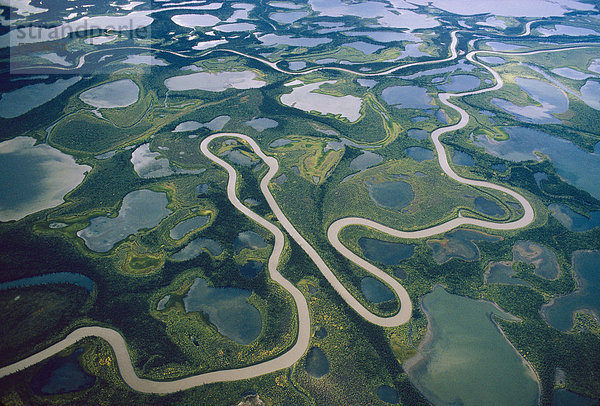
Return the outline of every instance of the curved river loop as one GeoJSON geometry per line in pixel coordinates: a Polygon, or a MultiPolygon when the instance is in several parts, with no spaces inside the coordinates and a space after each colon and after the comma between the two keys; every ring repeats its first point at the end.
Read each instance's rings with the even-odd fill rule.
{"type": "MultiPolygon", "coordinates": [[[[327,233],[330,243],[344,256],[387,284],[395,293],[400,303],[400,312],[390,317],[380,317],[369,311],[342,285],[317,252],[300,234],[285,215],[269,190],[269,184],[279,169],[277,158],[266,155],[251,137],[236,133],[219,133],[208,136],[201,142],[201,153],[228,172],[227,195],[232,204],[242,213],[271,232],[275,238],[274,247],[268,262],[268,270],[271,278],[289,292],[295,301],[298,320],[298,334],[295,344],[286,352],[273,359],[246,367],[205,373],[171,381],[154,381],[138,377],[133,367],[126,343],[122,335],[114,329],[97,326],[84,327],[76,329],[59,342],[16,363],[0,368],[0,378],[13,374],[53,356],[87,337],[98,337],[104,339],[113,349],[120,373],[125,383],[138,392],[165,394],[189,389],[196,386],[219,382],[227,382],[248,379],[293,366],[306,353],[310,340],[311,329],[308,305],[302,292],[282,276],[277,269],[285,243],[285,236],[279,227],[263,218],[242,204],[236,195],[237,173],[233,167],[207,149],[211,141],[221,137],[238,138],[246,142],[270,169],[260,182],[260,188],[271,209],[285,230],[311,258],[326,279],[350,307],[368,321],[383,327],[395,327],[408,322],[412,313],[412,303],[407,291],[396,279],[357,255],[344,246],[339,239],[339,233],[345,226],[356,225],[369,227],[398,238],[417,239],[442,233],[463,225],[470,225],[496,230],[513,230],[525,227],[534,220],[535,214],[532,206],[527,199],[514,190],[485,181],[464,178],[456,174],[449,164],[446,151],[438,138],[444,134],[462,129],[468,124],[470,116],[467,112],[450,101],[451,97],[460,97],[498,90],[504,85],[499,73],[475,59],[476,54],[484,53],[502,55],[530,55],[545,52],[556,52],[590,47],[590,46],[573,47],[522,52],[472,51],[465,56],[469,61],[482,67],[492,74],[496,82],[493,87],[462,93],[442,93],[438,95],[440,101],[460,114],[459,123],[437,129],[431,133],[440,166],[446,175],[460,183],[497,190],[513,197],[523,206],[524,215],[515,221],[499,223],[460,216],[439,225],[416,231],[400,231],[365,218],[349,217],[338,219],[329,226],[327,233]]],[[[278,67],[277,63],[229,49],[211,50],[195,56],[186,55],[171,51],[152,48],[130,47],[136,49],[164,52],[185,58],[201,58],[213,52],[229,52],[258,61],[279,72],[291,75],[300,75],[320,70],[335,70],[362,76],[382,76],[413,66],[447,62],[457,58],[458,31],[453,31],[451,35],[450,56],[444,59],[416,62],[373,73],[358,72],[339,67],[321,67],[300,71],[287,71],[278,67]]],[[[49,69],[76,70],[83,66],[87,55],[111,49],[88,52],[80,57],[77,66],[71,68],[48,66],[49,69]]],[[[532,23],[528,23],[523,35],[528,35],[532,23]]]]}

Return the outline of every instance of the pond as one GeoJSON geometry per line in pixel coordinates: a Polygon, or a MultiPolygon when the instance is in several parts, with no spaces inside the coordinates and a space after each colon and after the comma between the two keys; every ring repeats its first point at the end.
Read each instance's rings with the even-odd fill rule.
{"type": "Polygon", "coordinates": [[[515,272],[512,265],[512,262],[505,263],[503,262],[492,262],[489,266],[484,275],[484,284],[508,284],[515,285],[530,286],[530,284],[520,279],[515,277],[515,272]]]}
{"type": "Polygon", "coordinates": [[[479,241],[486,242],[492,242],[499,241],[503,238],[497,236],[486,234],[478,231],[465,229],[456,229],[445,234],[443,240],[431,240],[427,241],[428,246],[432,249],[433,258],[439,264],[444,263],[453,258],[458,258],[467,261],[474,261],[480,259],[479,247],[474,243],[479,241]]]}
{"type": "Polygon", "coordinates": [[[545,82],[535,79],[517,77],[514,82],[533,99],[542,106],[529,105],[525,106],[517,105],[508,100],[497,98],[492,98],[491,103],[500,108],[513,115],[515,119],[524,122],[536,124],[560,124],[563,122],[552,114],[563,113],[568,110],[569,106],[568,98],[561,89],[545,82]]]}
{"type": "Polygon", "coordinates": [[[481,196],[479,196],[474,199],[474,203],[476,210],[486,215],[491,216],[502,216],[506,214],[505,210],[502,208],[494,201],[481,196]]]}
{"type": "Polygon", "coordinates": [[[453,163],[457,165],[466,166],[473,166],[475,165],[475,161],[472,155],[462,151],[458,150],[454,150],[452,158],[453,163]]]}
{"type": "Polygon", "coordinates": [[[91,170],[90,166],[77,164],[74,158],[46,144],[35,145],[36,141],[34,138],[21,136],[0,143],[0,190],[4,191],[0,195],[0,222],[19,220],[30,214],[62,204],[64,200],[64,196],[82,182],[87,172],[91,170]]]}
{"type": "Polygon", "coordinates": [[[132,153],[131,162],[133,164],[134,170],[141,178],[148,179],[173,175],[175,173],[171,168],[169,160],[165,158],[158,152],[150,152],[150,145],[147,143],[141,145],[132,153]]]}
{"type": "Polygon", "coordinates": [[[183,27],[191,28],[195,28],[196,26],[205,27],[211,27],[222,21],[220,19],[212,15],[208,14],[184,14],[180,15],[175,15],[170,18],[176,24],[183,27]]]}
{"type": "Polygon", "coordinates": [[[595,75],[588,74],[572,68],[568,67],[563,67],[559,68],[555,68],[550,71],[555,74],[569,79],[576,80],[584,80],[591,77],[595,77],[595,75]]]}
{"type": "Polygon", "coordinates": [[[223,252],[221,245],[217,241],[207,238],[200,237],[193,240],[183,248],[174,254],[172,255],[171,259],[175,261],[186,261],[195,258],[205,251],[209,252],[213,256],[218,256],[223,252]]]}
{"type": "Polygon", "coordinates": [[[134,104],[139,98],[140,89],[136,83],[130,79],[123,79],[97,86],[83,92],[78,96],[83,102],[91,106],[99,108],[114,108],[125,107],[134,104]]]}
{"type": "Polygon", "coordinates": [[[12,91],[2,94],[0,98],[0,117],[9,119],[17,117],[30,111],[35,108],[40,106],[53,99],[62,93],[68,88],[81,80],[81,76],[75,76],[67,79],[58,79],[51,83],[39,83],[28,85],[12,91]]]}
{"type": "Polygon", "coordinates": [[[262,328],[262,321],[260,311],[246,300],[253,294],[251,290],[228,287],[216,288],[210,287],[205,279],[196,278],[183,300],[185,312],[201,312],[207,315],[210,322],[215,325],[220,333],[238,343],[246,345],[251,343],[260,335],[262,328]]]}
{"type": "Polygon", "coordinates": [[[290,24],[307,16],[310,13],[306,11],[295,11],[293,12],[276,12],[269,15],[269,18],[281,24],[290,24]]]}
{"type": "Polygon", "coordinates": [[[251,157],[243,153],[237,149],[227,151],[221,154],[221,156],[225,156],[235,164],[242,166],[251,166],[259,162],[252,157],[251,157]]]}
{"type": "Polygon", "coordinates": [[[486,64],[498,65],[501,64],[505,63],[505,61],[503,58],[495,56],[478,56],[478,59],[482,62],[486,64]]]}
{"type": "Polygon", "coordinates": [[[596,110],[600,110],[600,82],[593,80],[588,80],[582,88],[580,89],[581,93],[581,99],[590,107],[596,110]]]}
{"type": "Polygon", "coordinates": [[[269,129],[274,128],[278,126],[278,122],[274,120],[267,118],[254,118],[254,119],[244,122],[244,124],[249,126],[256,130],[256,131],[261,132],[267,129],[269,129]]]}
{"type": "Polygon", "coordinates": [[[372,277],[365,277],[361,279],[361,290],[365,298],[369,301],[373,303],[380,303],[395,300],[396,298],[393,292],[383,283],[377,279],[372,277]]]}
{"type": "Polygon", "coordinates": [[[535,274],[545,279],[551,280],[557,278],[560,270],[557,258],[555,253],[547,247],[531,241],[521,240],[516,242],[512,250],[514,262],[522,262],[535,265],[535,274]]]}
{"type": "Polygon", "coordinates": [[[582,395],[569,391],[565,389],[558,389],[553,392],[552,406],[598,406],[598,399],[594,399],[586,397],[582,395]]]}
{"type": "Polygon", "coordinates": [[[166,193],[144,189],[131,192],[124,197],[117,217],[112,218],[105,216],[91,218],[88,226],[76,233],[84,240],[87,247],[96,252],[108,252],[118,242],[142,229],[150,229],[155,227],[172,212],[167,207],[168,201],[166,193]]]}
{"type": "Polygon", "coordinates": [[[328,359],[326,355],[323,350],[318,347],[311,347],[306,355],[305,368],[309,375],[314,378],[321,378],[328,374],[330,370],[330,364],[328,359]]]}
{"type": "Polygon", "coordinates": [[[436,106],[432,105],[433,100],[425,88],[414,86],[392,86],[383,90],[382,97],[386,103],[395,107],[405,109],[403,108],[418,109],[432,109],[436,106]]]}
{"type": "Polygon", "coordinates": [[[536,30],[543,36],[553,36],[557,35],[576,36],[600,35],[600,33],[588,28],[571,26],[559,24],[555,24],[553,29],[549,28],[536,27],[536,30]]]}
{"type": "Polygon", "coordinates": [[[411,32],[385,31],[353,31],[351,32],[346,32],[345,35],[350,36],[365,36],[377,42],[381,42],[386,43],[399,41],[416,42],[422,42],[422,40],[415,34],[411,32]]]}
{"type": "Polygon", "coordinates": [[[386,265],[397,265],[414,254],[415,244],[409,244],[385,241],[372,238],[362,237],[358,241],[358,242],[364,256],[371,261],[377,261],[386,265]]]}
{"type": "Polygon", "coordinates": [[[357,157],[353,159],[350,163],[350,169],[353,171],[362,171],[378,164],[383,161],[383,157],[379,155],[369,151],[363,151],[363,153],[357,157]]]}
{"type": "Polygon", "coordinates": [[[488,41],[490,42],[486,42],[486,45],[492,49],[494,51],[511,51],[518,50],[524,48],[523,46],[493,41],[488,41]]]}
{"type": "Polygon", "coordinates": [[[328,38],[310,37],[312,38],[304,37],[294,37],[290,35],[286,35],[266,34],[267,35],[257,36],[257,38],[263,45],[268,46],[274,46],[285,45],[297,47],[312,47],[328,43],[332,41],[332,40],[328,38]]]}
{"type": "Polygon", "coordinates": [[[170,237],[175,240],[178,240],[182,238],[192,231],[202,227],[208,223],[210,219],[210,215],[200,215],[182,221],[175,226],[170,230],[170,237]]]}
{"type": "Polygon", "coordinates": [[[171,295],[165,295],[162,299],[161,298],[157,304],[156,310],[161,311],[165,309],[171,297],[171,295]]]}
{"type": "Polygon", "coordinates": [[[415,129],[410,129],[407,131],[407,135],[411,138],[417,140],[424,140],[428,138],[429,134],[426,130],[420,129],[415,129]]]}
{"type": "Polygon", "coordinates": [[[37,373],[32,379],[30,384],[33,392],[42,395],[54,395],[74,392],[93,387],[97,378],[86,373],[79,364],[78,357],[83,353],[83,349],[79,348],[70,355],[65,357],[56,356],[43,365],[37,373]]]}
{"type": "Polygon", "coordinates": [[[376,80],[370,79],[360,78],[358,79],[357,80],[357,84],[358,83],[362,86],[366,87],[370,89],[374,87],[378,82],[376,80]]]}
{"type": "Polygon", "coordinates": [[[410,147],[405,149],[405,153],[414,160],[418,162],[422,162],[426,160],[430,160],[434,158],[434,154],[433,151],[427,148],[419,147],[410,147]]]}
{"type": "Polygon", "coordinates": [[[329,114],[338,115],[349,120],[351,122],[357,121],[360,117],[360,112],[362,105],[362,100],[358,97],[350,95],[341,96],[335,96],[314,92],[325,84],[334,84],[338,82],[334,80],[306,84],[298,81],[290,82],[285,86],[294,86],[291,93],[283,94],[280,98],[281,103],[285,105],[309,112],[314,111],[324,114],[329,114]]]}
{"type": "Polygon", "coordinates": [[[49,284],[69,284],[79,286],[84,288],[90,293],[93,289],[93,281],[89,278],[81,274],[68,272],[58,272],[56,273],[50,273],[42,275],[30,277],[2,283],[0,283],[0,291],[18,288],[26,287],[49,284]]]}
{"type": "Polygon", "coordinates": [[[515,317],[503,311],[492,303],[449,294],[443,287],[436,285],[432,292],[423,297],[422,306],[427,316],[429,324],[429,333],[419,348],[419,354],[403,364],[412,383],[434,404],[439,405],[457,404],[464,405],[534,405],[538,403],[539,393],[536,375],[507,340],[497,326],[490,314],[511,321],[517,321],[515,317]]]}
{"type": "Polygon", "coordinates": [[[249,260],[243,265],[239,266],[240,272],[244,278],[248,279],[252,279],[256,277],[264,268],[264,264],[262,262],[253,260],[249,260]]]}
{"type": "Polygon", "coordinates": [[[577,251],[573,253],[572,262],[574,276],[577,283],[577,288],[573,293],[552,299],[549,304],[542,306],[540,313],[545,320],[553,327],[562,331],[566,331],[570,330],[573,324],[574,312],[581,311],[591,312],[595,317],[597,321],[600,319],[600,251],[577,251]]]}
{"type": "Polygon", "coordinates": [[[305,68],[306,66],[306,62],[302,61],[292,61],[288,63],[288,65],[289,69],[293,71],[297,71],[305,68]]]}
{"type": "Polygon", "coordinates": [[[347,46],[355,49],[363,53],[364,54],[371,54],[385,47],[384,46],[378,45],[377,45],[361,41],[357,41],[355,42],[343,44],[343,46],[347,46]]]}
{"type": "Polygon", "coordinates": [[[399,404],[399,394],[395,389],[390,386],[386,385],[382,385],[377,388],[377,394],[380,399],[381,400],[389,404],[399,404]]]}
{"type": "Polygon", "coordinates": [[[221,92],[231,88],[238,89],[247,89],[263,87],[266,83],[265,81],[258,79],[258,75],[252,71],[238,71],[234,72],[226,71],[213,73],[207,72],[198,72],[190,74],[176,76],[165,79],[164,83],[167,88],[172,91],[200,90],[214,92],[221,92]]]}
{"type": "Polygon", "coordinates": [[[553,216],[563,224],[567,228],[571,231],[580,232],[588,231],[600,226],[600,211],[592,211],[589,213],[589,217],[584,216],[574,211],[567,205],[553,203],[548,206],[553,216]]]}
{"type": "Polygon", "coordinates": [[[450,77],[450,81],[445,84],[437,86],[440,90],[447,92],[463,92],[476,89],[481,85],[481,80],[477,76],[462,74],[460,75],[454,75],[450,77]]]}
{"type": "Polygon", "coordinates": [[[493,141],[484,136],[478,136],[473,143],[477,146],[482,147],[492,155],[509,161],[518,162],[538,159],[534,152],[538,151],[548,156],[555,167],[559,176],[572,185],[588,192],[596,198],[600,200],[600,155],[591,153],[582,149],[570,141],[531,128],[521,127],[503,127],[510,137],[505,141],[493,141]]]}
{"type": "Polygon", "coordinates": [[[414,199],[414,191],[409,183],[402,181],[389,181],[375,184],[371,183],[366,183],[372,201],[378,205],[388,209],[399,210],[409,205],[414,199]]]}
{"type": "Polygon", "coordinates": [[[259,249],[266,248],[268,245],[261,235],[253,231],[245,231],[238,234],[234,241],[234,248],[237,254],[244,249],[259,249]]]}
{"type": "Polygon", "coordinates": [[[314,334],[314,337],[317,339],[321,340],[327,337],[327,333],[328,334],[325,327],[321,327],[317,328],[314,334]]]}

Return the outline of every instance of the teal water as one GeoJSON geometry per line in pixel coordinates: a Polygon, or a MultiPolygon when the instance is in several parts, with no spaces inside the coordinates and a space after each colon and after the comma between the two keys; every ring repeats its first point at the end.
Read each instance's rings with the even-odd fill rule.
{"type": "Polygon", "coordinates": [[[264,264],[259,261],[250,260],[239,267],[240,272],[244,278],[248,279],[252,279],[256,277],[264,268],[264,264]]]}
{"type": "Polygon", "coordinates": [[[361,279],[361,290],[366,299],[371,302],[376,303],[380,303],[395,300],[395,296],[393,292],[383,283],[377,279],[372,277],[365,277],[361,279]]]}
{"type": "Polygon", "coordinates": [[[551,303],[542,307],[541,312],[544,319],[553,327],[562,331],[567,331],[573,326],[573,317],[575,312],[583,310],[592,312],[598,321],[600,317],[600,251],[578,251],[573,254],[573,270],[577,283],[577,288],[574,292],[567,295],[553,299],[551,303]]]}
{"type": "Polygon", "coordinates": [[[435,107],[431,104],[433,100],[427,92],[425,88],[414,86],[392,86],[383,90],[382,97],[387,104],[400,108],[421,109],[432,109],[435,107]]]}
{"type": "Polygon", "coordinates": [[[499,206],[495,201],[479,196],[480,197],[474,198],[474,202],[476,210],[486,215],[493,216],[502,216],[506,213],[504,209],[499,206]]]}
{"type": "Polygon", "coordinates": [[[382,385],[377,388],[377,394],[380,399],[381,400],[389,404],[398,404],[399,400],[399,396],[397,390],[387,385],[382,385]]]}
{"type": "Polygon", "coordinates": [[[414,253],[415,244],[397,243],[370,238],[362,237],[357,241],[365,257],[370,260],[380,262],[386,265],[398,265],[405,259],[411,257],[414,253]]]}
{"type": "Polygon", "coordinates": [[[566,205],[553,203],[548,206],[551,211],[552,215],[571,231],[580,232],[588,231],[600,226],[600,211],[592,211],[589,213],[589,217],[584,216],[574,211],[566,205]]]}
{"type": "Polygon", "coordinates": [[[249,344],[259,336],[262,328],[262,321],[260,313],[255,307],[246,301],[253,293],[249,290],[228,287],[220,288],[209,287],[205,279],[196,278],[183,300],[186,312],[202,312],[208,315],[209,321],[216,326],[219,332],[234,341],[241,344],[249,344]]]}
{"type": "Polygon", "coordinates": [[[481,80],[477,76],[471,75],[461,74],[451,76],[449,82],[438,86],[438,90],[439,89],[445,92],[463,92],[476,89],[481,85],[481,80]]]}
{"type": "Polygon", "coordinates": [[[190,232],[194,230],[202,227],[208,223],[210,219],[210,215],[200,215],[182,221],[175,226],[170,230],[170,238],[177,240],[182,238],[190,232]]]}
{"type": "Polygon", "coordinates": [[[204,238],[200,237],[193,240],[183,248],[171,256],[172,260],[179,261],[184,261],[189,260],[195,258],[199,255],[206,250],[213,256],[219,256],[223,251],[221,246],[218,242],[208,238],[204,238]]]}
{"type": "Polygon", "coordinates": [[[500,262],[496,262],[490,264],[488,269],[484,275],[484,283],[487,284],[508,284],[515,285],[530,286],[527,282],[515,277],[515,273],[511,263],[507,264],[500,262]]]}
{"type": "Polygon", "coordinates": [[[239,233],[234,242],[234,248],[237,254],[244,249],[259,249],[266,248],[268,245],[262,236],[257,233],[253,231],[246,231],[239,233]]]}
{"type": "Polygon", "coordinates": [[[501,237],[486,234],[478,231],[463,229],[456,229],[445,234],[443,240],[429,240],[427,243],[432,250],[433,257],[438,264],[443,263],[453,258],[462,259],[466,261],[473,261],[479,259],[480,255],[478,247],[475,242],[481,241],[492,242],[501,240],[501,237]]]}
{"type": "Polygon", "coordinates": [[[589,193],[596,198],[600,198],[600,155],[588,152],[569,141],[546,133],[541,131],[523,127],[503,127],[509,135],[509,139],[505,141],[490,141],[486,136],[480,136],[474,141],[475,145],[482,147],[489,153],[497,157],[515,162],[539,159],[533,152],[538,151],[548,156],[555,167],[559,176],[572,185],[589,193]]]}
{"type": "Polygon", "coordinates": [[[469,154],[465,152],[458,150],[454,150],[452,158],[453,163],[457,165],[468,166],[473,166],[475,165],[475,161],[472,155],[469,154]]]}
{"type": "Polygon", "coordinates": [[[516,242],[512,250],[514,262],[522,262],[535,265],[535,274],[545,279],[549,279],[549,280],[557,278],[559,274],[559,267],[556,255],[552,250],[545,246],[529,241],[520,240],[516,242]]]}
{"type": "Polygon", "coordinates": [[[87,374],[80,365],[78,359],[83,351],[81,348],[74,351],[71,355],[64,357],[55,357],[42,366],[37,373],[32,379],[30,384],[33,392],[42,395],[55,395],[74,392],[92,387],[95,383],[96,377],[87,374]]]}
{"type": "Polygon", "coordinates": [[[367,183],[367,185],[371,199],[377,204],[388,209],[399,210],[409,205],[415,197],[413,189],[409,183],[402,181],[387,181],[389,182],[376,183],[378,184],[367,183]]]}
{"type": "Polygon", "coordinates": [[[305,367],[306,370],[309,375],[314,378],[321,378],[328,374],[330,370],[330,364],[328,359],[325,353],[318,347],[312,347],[308,352],[306,356],[305,367]]]}
{"type": "Polygon", "coordinates": [[[439,285],[434,287],[433,291],[423,297],[422,306],[428,317],[430,337],[423,342],[419,349],[419,355],[405,363],[405,368],[412,383],[435,405],[512,405],[537,405],[539,395],[538,386],[534,373],[499,330],[491,315],[509,320],[517,319],[489,302],[479,301],[451,294],[439,285]]]}
{"type": "Polygon", "coordinates": [[[418,162],[422,162],[426,160],[430,160],[434,158],[434,154],[432,150],[426,148],[420,147],[410,147],[405,149],[405,153],[410,157],[417,161],[418,162]]]}
{"type": "Polygon", "coordinates": [[[68,272],[58,272],[56,273],[52,273],[31,277],[21,279],[2,283],[0,283],[0,291],[17,288],[26,287],[49,284],[69,284],[79,286],[84,288],[90,293],[93,289],[93,281],[89,278],[81,274],[68,272]]]}
{"type": "Polygon", "coordinates": [[[124,197],[122,204],[117,217],[112,218],[104,216],[91,218],[90,223],[87,227],[77,233],[78,236],[84,240],[87,247],[96,252],[106,252],[113,248],[116,243],[137,232],[142,229],[148,229],[156,227],[162,219],[166,218],[171,212],[167,207],[168,201],[166,193],[153,191],[144,189],[131,192],[124,197]]]}

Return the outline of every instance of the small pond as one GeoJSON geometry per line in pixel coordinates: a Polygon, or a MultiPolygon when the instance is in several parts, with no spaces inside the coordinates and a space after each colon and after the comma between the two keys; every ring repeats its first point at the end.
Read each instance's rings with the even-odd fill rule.
{"type": "Polygon", "coordinates": [[[423,109],[432,109],[436,106],[432,105],[433,100],[425,88],[414,86],[392,86],[383,90],[382,95],[384,101],[388,104],[398,108],[423,109]]]}
{"type": "Polygon", "coordinates": [[[96,378],[86,373],[79,364],[78,357],[83,353],[83,349],[79,348],[70,355],[65,357],[58,356],[51,359],[41,367],[39,371],[32,379],[30,384],[33,392],[42,395],[55,395],[74,392],[90,388],[95,384],[96,378]]]}
{"type": "Polygon", "coordinates": [[[305,367],[306,370],[309,375],[314,378],[321,378],[328,374],[330,370],[330,364],[328,359],[325,353],[318,347],[311,347],[306,356],[305,367]]]}
{"type": "Polygon", "coordinates": [[[511,262],[506,263],[502,262],[494,262],[489,265],[488,269],[484,275],[484,283],[487,284],[507,284],[516,285],[531,286],[527,282],[515,277],[515,273],[511,262]]]}
{"type": "Polygon", "coordinates": [[[175,226],[170,230],[170,237],[175,240],[181,239],[190,232],[194,230],[202,227],[208,223],[210,219],[210,215],[200,215],[182,221],[175,226]]]}
{"type": "Polygon", "coordinates": [[[473,166],[475,165],[475,161],[472,155],[469,154],[465,152],[458,150],[454,150],[452,158],[453,163],[457,165],[466,166],[473,166]]]}
{"type": "Polygon", "coordinates": [[[361,290],[365,298],[369,301],[373,303],[380,303],[395,300],[396,298],[393,292],[383,283],[377,279],[372,277],[365,277],[361,279],[361,290]]]}
{"type": "Polygon", "coordinates": [[[427,148],[419,147],[410,147],[405,149],[405,153],[416,161],[418,162],[422,162],[426,160],[430,160],[434,158],[434,155],[433,151],[427,148]]]}
{"type": "Polygon", "coordinates": [[[244,249],[259,249],[266,248],[268,245],[262,236],[257,233],[253,231],[245,231],[238,234],[234,241],[234,248],[237,254],[244,249]]]}
{"type": "Polygon", "coordinates": [[[390,386],[386,385],[382,385],[377,388],[377,394],[379,399],[389,404],[399,404],[399,394],[395,389],[390,386]]]}
{"type": "Polygon", "coordinates": [[[52,273],[20,279],[8,282],[0,283],[0,291],[18,288],[26,287],[49,284],[69,284],[79,286],[84,288],[90,293],[93,289],[93,281],[89,278],[81,274],[68,272],[59,272],[55,273],[52,273]]]}
{"type": "Polygon", "coordinates": [[[78,96],[83,102],[94,107],[101,108],[114,108],[125,107],[134,104],[139,98],[140,89],[136,83],[130,79],[123,79],[97,86],[83,92],[78,96]]]}
{"type": "Polygon", "coordinates": [[[164,81],[165,86],[170,90],[174,91],[201,90],[213,92],[221,92],[229,88],[240,89],[244,89],[259,88],[267,84],[266,82],[257,78],[257,74],[252,71],[238,71],[234,72],[225,71],[216,73],[204,72],[198,72],[190,74],[176,76],[168,78],[164,81]]]}
{"type": "Polygon", "coordinates": [[[439,89],[445,92],[463,92],[473,90],[479,87],[481,83],[480,79],[477,76],[462,74],[450,76],[450,82],[438,86],[438,90],[439,89]]]}
{"type": "Polygon", "coordinates": [[[573,292],[567,295],[555,298],[547,305],[542,306],[541,313],[544,319],[553,327],[564,332],[570,330],[573,324],[573,319],[575,311],[585,311],[593,313],[598,321],[600,317],[600,251],[576,251],[573,255],[572,263],[574,275],[577,282],[577,289],[573,292]]]}
{"type": "Polygon", "coordinates": [[[357,241],[365,257],[372,261],[377,261],[389,266],[390,265],[398,265],[405,259],[411,257],[414,253],[415,244],[409,244],[384,241],[376,239],[364,237],[362,237],[357,241]]]}
{"type": "Polygon", "coordinates": [[[453,258],[458,258],[467,261],[473,261],[479,259],[480,255],[478,247],[475,243],[480,241],[487,242],[493,242],[501,240],[502,238],[477,231],[464,229],[456,229],[445,234],[443,240],[431,240],[427,241],[428,246],[432,249],[434,258],[437,263],[441,264],[453,258]]]}
{"type": "Polygon", "coordinates": [[[353,159],[350,163],[350,169],[353,171],[362,171],[378,164],[383,161],[383,157],[379,155],[369,151],[363,151],[363,153],[357,157],[353,159]]]}
{"type": "Polygon", "coordinates": [[[261,132],[267,129],[269,129],[277,127],[279,123],[277,121],[267,118],[254,118],[254,119],[244,122],[244,124],[249,126],[256,130],[257,131],[261,132]]]}
{"type": "Polygon", "coordinates": [[[165,192],[156,192],[144,189],[131,192],[124,197],[122,204],[119,210],[118,216],[112,218],[105,216],[90,218],[90,224],[76,234],[84,240],[87,247],[93,251],[98,252],[108,252],[116,243],[137,232],[142,229],[148,229],[156,227],[162,219],[166,218],[172,211],[167,208],[168,200],[165,192]]]}
{"type": "Polygon", "coordinates": [[[502,216],[506,214],[505,210],[502,208],[494,201],[481,196],[479,196],[474,199],[474,203],[476,210],[486,215],[491,216],[502,216]]]}
{"type": "Polygon", "coordinates": [[[429,134],[428,132],[422,129],[411,129],[407,131],[407,135],[411,138],[417,140],[424,140],[428,138],[429,134]]]}
{"type": "Polygon", "coordinates": [[[378,205],[388,209],[399,210],[409,205],[414,199],[414,191],[409,183],[402,181],[389,181],[375,184],[371,183],[366,183],[372,201],[378,205]]]}
{"type": "Polygon", "coordinates": [[[223,252],[221,245],[216,241],[209,238],[204,238],[200,237],[193,240],[183,248],[179,251],[172,255],[171,259],[175,261],[184,261],[189,260],[195,258],[205,251],[205,250],[214,256],[218,256],[223,252]]]}
{"type": "Polygon", "coordinates": [[[239,267],[240,272],[244,278],[251,279],[255,278],[263,269],[264,265],[261,261],[250,260],[239,267]]]}
{"type": "Polygon", "coordinates": [[[571,231],[580,232],[588,231],[600,226],[600,211],[593,211],[589,213],[589,217],[584,216],[574,211],[567,205],[553,203],[548,206],[553,216],[557,219],[567,228],[571,231]]]}
{"type": "Polygon", "coordinates": [[[234,341],[241,344],[249,344],[259,336],[262,328],[262,321],[260,313],[255,307],[247,302],[253,291],[229,287],[219,288],[210,287],[205,279],[196,278],[183,300],[185,312],[201,312],[207,315],[210,322],[215,325],[220,333],[234,341]]]}

